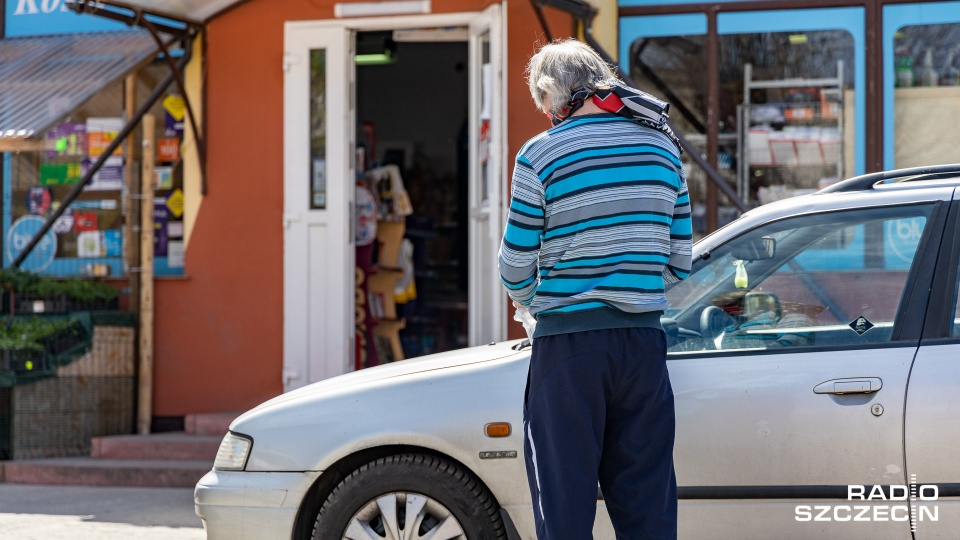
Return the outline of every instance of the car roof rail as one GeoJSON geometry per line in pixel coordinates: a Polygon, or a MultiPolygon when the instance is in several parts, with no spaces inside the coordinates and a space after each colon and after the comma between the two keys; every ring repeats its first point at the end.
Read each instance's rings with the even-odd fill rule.
{"type": "Polygon", "coordinates": [[[946,164],[929,166],[900,169],[867,174],[848,179],[829,186],[817,192],[822,194],[844,192],[871,190],[876,184],[892,180],[896,182],[906,182],[956,177],[960,177],[960,164],[946,164]]]}

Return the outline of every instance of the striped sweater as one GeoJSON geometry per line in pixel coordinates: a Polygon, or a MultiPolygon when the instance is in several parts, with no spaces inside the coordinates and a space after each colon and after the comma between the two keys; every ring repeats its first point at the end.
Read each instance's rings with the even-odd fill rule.
{"type": "Polygon", "coordinates": [[[691,229],[690,206],[685,177],[675,144],[665,134],[609,112],[576,116],[526,142],[517,156],[512,183],[512,198],[499,256],[500,277],[511,298],[530,309],[538,321],[535,337],[586,330],[638,326],[659,327],[659,317],[666,306],[664,284],[688,277],[691,261],[691,229]]]}

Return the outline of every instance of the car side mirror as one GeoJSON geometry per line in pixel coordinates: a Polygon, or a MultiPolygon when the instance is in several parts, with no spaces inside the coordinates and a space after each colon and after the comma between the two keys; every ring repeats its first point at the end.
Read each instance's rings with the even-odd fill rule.
{"type": "Polygon", "coordinates": [[[735,259],[747,261],[768,260],[774,258],[776,247],[776,242],[774,238],[768,237],[763,237],[742,243],[735,248],[733,254],[735,259]]]}

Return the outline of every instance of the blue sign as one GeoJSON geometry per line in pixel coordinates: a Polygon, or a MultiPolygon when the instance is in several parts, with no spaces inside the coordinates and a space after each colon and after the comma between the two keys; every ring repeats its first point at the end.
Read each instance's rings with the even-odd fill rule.
{"type": "Polygon", "coordinates": [[[67,6],[68,0],[6,0],[5,19],[5,37],[13,37],[84,32],[111,31],[129,29],[125,24],[89,14],[78,14],[70,10],[67,6]]]}
{"type": "MultiPolygon", "coordinates": [[[[43,226],[45,221],[42,217],[28,215],[20,218],[11,226],[7,234],[4,253],[7,264],[11,264],[43,226]]],[[[44,270],[53,262],[57,251],[57,239],[52,230],[48,230],[20,266],[21,269],[37,272],[44,270]]]]}

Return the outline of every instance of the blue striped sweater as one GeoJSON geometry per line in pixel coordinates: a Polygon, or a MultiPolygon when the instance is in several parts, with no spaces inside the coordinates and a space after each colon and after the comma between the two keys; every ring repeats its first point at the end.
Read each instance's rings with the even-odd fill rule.
{"type": "Polygon", "coordinates": [[[594,329],[639,326],[659,327],[659,316],[666,307],[664,284],[688,277],[691,261],[691,229],[690,206],[685,177],[675,144],[665,134],[609,112],[576,116],[526,142],[518,154],[513,175],[511,204],[499,255],[500,278],[512,299],[528,307],[538,320],[535,337],[594,329]]]}

